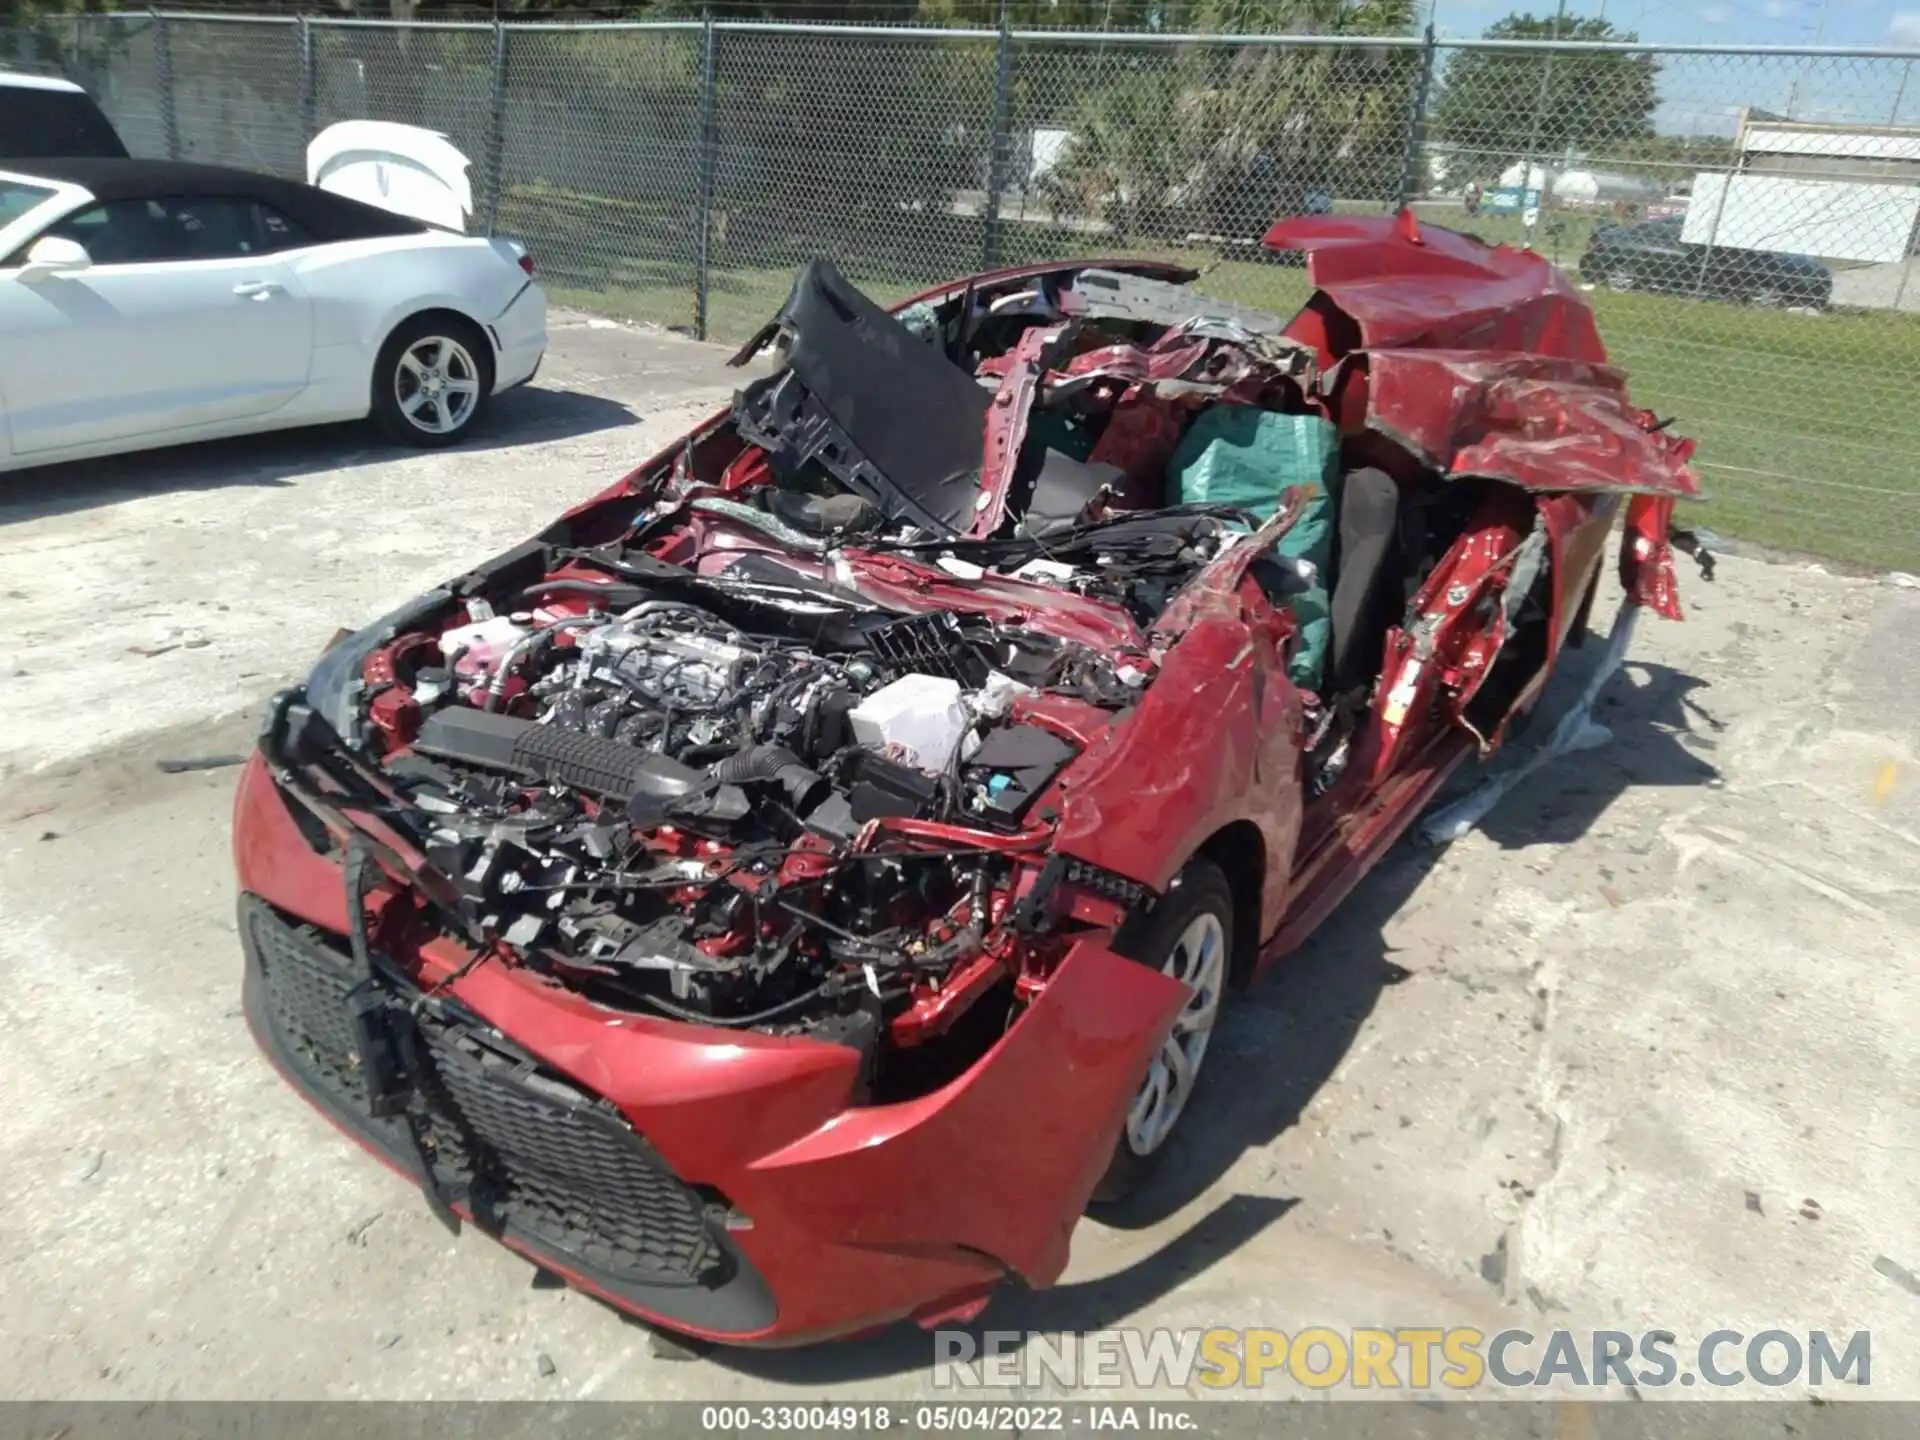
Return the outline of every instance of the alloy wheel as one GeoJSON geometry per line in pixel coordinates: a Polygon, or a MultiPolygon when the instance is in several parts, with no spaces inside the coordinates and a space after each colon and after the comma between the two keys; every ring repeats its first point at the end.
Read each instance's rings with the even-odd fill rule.
{"type": "Polygon", "coordinates": [[[1209,912],[1196,916],[1181,933],[1161,967],[1163,972],[1189,985],[1192,994],[1154,1060],[1125,1122],[1127,1146],[1138,1156],[1150,1155],[1165,1142],[1192,1094],[1222,1002],[1226,977],[1226,938],[1221,920],[1209,912]]]}
{"type": "Polygon", "coordinates": [[[472,355],[461,342],[445,336],[426,336],[410,345],[400,356],[394,379],[396,402],[407,421],[426,434],[445,435],[459,431],[472,417],[480,395],[480,372],[472,355]]]}

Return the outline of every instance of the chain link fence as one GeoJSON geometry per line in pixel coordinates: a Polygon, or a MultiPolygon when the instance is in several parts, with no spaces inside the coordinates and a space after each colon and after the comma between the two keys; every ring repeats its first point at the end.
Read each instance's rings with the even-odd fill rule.
{"type": "Polygon", "coordinates": [[[1866,566],[1920,569],[1920,53],[1381,37],[1220,35],[682,20],[567,24],[401,23],[145,14],[76,16],[0,39],[0,64],[64,70],[94,91],[135,152],[301,174],[306,140],[340,118],[391,119],[442,131],[470,158],[477,227],[527,240],[556,301],[725,340],[745,336],[779,305],[798,264],[824,253],[879,299],[892,300],[959,273],[1061,257],[1155,255],[1192,262],[1215,293],[1288,312],[1308,294],[1302,269],[1257,244],[1275,217],[1305,213],[1386,213],[1410,204],[1423,219],[1550,255],[1585,287],[1636,396],[1696,436],[1712,498],[1693,519],[1726,537],[1866,566]]]}

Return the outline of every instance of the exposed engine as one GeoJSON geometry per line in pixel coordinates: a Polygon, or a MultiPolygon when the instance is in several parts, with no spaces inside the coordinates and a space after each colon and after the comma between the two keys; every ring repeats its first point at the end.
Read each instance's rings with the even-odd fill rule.
{"type": "Polygon", "coordinates": [[[431,651],[415,636],[383,653],[406,707],[383,711],[395,742],[382,767],[420,815],[424,856],[456,888],[467,925],[603,1002],[720,1024],[874,1026],[921,1001],[930,1030],[939,1028],[941,984],[998,942],[1013,901],[1016,866],[1036,867],[1033,808],[1078,747],[1028,710],[1050,695],[1111,707],[1127,704],[1145,677],[1108,657],[1035,631],[940,611],[909,616],[804,597],[779,608],[715,590],[724,615],[688,599],[649,598],[614,610],[571,598],[532,610],[477,617],[445,629],[431,651]],[[979,837],[960,845],[928,838],[943,824],[979,837]]]}
{"type": "Polygon", "coordinates": [[[317,813],[346,796],[374,809],[424,860],[407,895],[422,932],[455,935],[475,958],[526,966],[606,1006],[718,1025],[841,1037],[873,1054],[944,1051],[915,1084],[979,1048],[922,1044],[964,1024],[988,1039],[1045,980],[1052,924],[1033,917],[1070,868],[1074,902],[1116,924],[1145,888],[1054,852],[1062,772],[1140,700],[1158,665],[1150,632],[1169,602],[1258,523],[1244,510],[1170,487],[1163,477],[1190,417],[1213,404],[1298,403],[1301,350],[1277,338],[1278,318],[1204,301],[1178,285],[1087,270],[1072,287],[1014,282],[890,318],[825,265],[813,265],[761,340],[778,336],[787,364],[738,393],[730,422],[701,432],[614,497],[452,585],[365,644],[309,697],[345,746],[321,759],[317,813]]]}

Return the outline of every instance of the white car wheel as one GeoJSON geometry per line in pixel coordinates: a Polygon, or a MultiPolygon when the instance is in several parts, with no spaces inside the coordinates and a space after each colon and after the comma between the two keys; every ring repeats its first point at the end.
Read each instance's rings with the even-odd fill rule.
{"type": "Polygon", "coordinates": [[[401,354],[393,376],[396,404],[410,423],[428,435],[445,436],[461,430],[472,418],[480,392],[479,370],[470,352],[455,339],[435,334],[413,344],[401,354]]]}
{"type": "Polygon", "coordinates": [[[494,381],[493,356],[483,332],[457,315],[435,313],[420,316],[401,325],[389,338],[376,361],[371,400],[372,419],[388,437],[399,443],[429,448],[453,444],[470,432],[488,407],[494,381]]]}

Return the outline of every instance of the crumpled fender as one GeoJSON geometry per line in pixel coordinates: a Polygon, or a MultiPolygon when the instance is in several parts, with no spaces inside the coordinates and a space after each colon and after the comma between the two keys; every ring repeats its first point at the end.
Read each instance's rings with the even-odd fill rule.
{"type": "MultiPolygon", "coordinates": [[[[1245,574],[1245,564],[1293,521],[1299,506],[1290,502],[1254,536],[1242,541],[1161,615],[1161,624],[1177,632],[1153,683],[1136,707],[1062,778],[1053,848],[1161,892],[1204,844],[1229,824],[1245,821],[1257,828],[1266,857],[1292,856],[1302,823],[1299,775],[1303,701],[1284,671],[1292,618],[1268,604],[1245,574]]],[[[1263,935],[1277,922],[1286,900],[1286,865],[1266,864],[1260,917],[1263,935]]]]}
{"type": "Polygon", "coordinates": [[[1701,485],[1689,462],[1694,442],[1663,430],[1628,400],[1624,374],[1608,365],[1545,355],[1421,349],[1373,351],[1361,358],[1368,372],[1368,424],[1444,475],[1492,477],[1533,491],[1572,493],[1619,492],[1698,497],[1701,485]]]}
{"type": "MultiPolygon", "coordinates": [[[[845,1111],[812,1133],[751,1166],[754,1182],[779,1189],[782,1209],[814,1234],[881,1249],[918,1249],[933,1244],[957,1245],[991,1255],[1032,1285],[1050,1284],[1065,1267],[1072,1230],[1108,1163],[1130,1103],[1190,992],[1183,982],[1127,959],[1091,938],[1074,944],[1039,996],[1004,1039],[960,1077],[933,1094],[898,1104],[845,1111]]],[[[736,1198],[750,1209],[750,1192],[736,1198]]]]}

